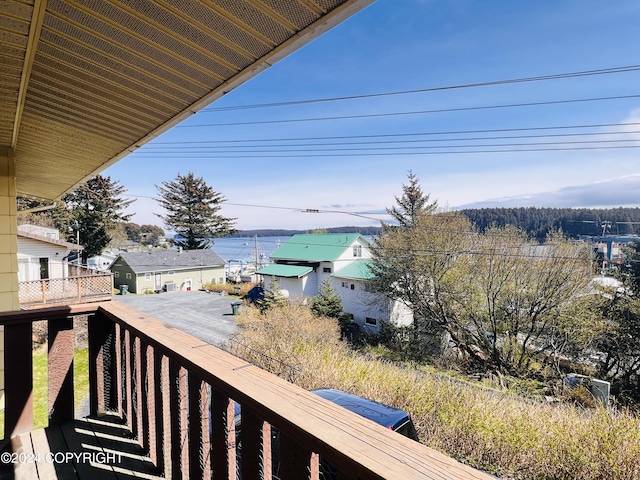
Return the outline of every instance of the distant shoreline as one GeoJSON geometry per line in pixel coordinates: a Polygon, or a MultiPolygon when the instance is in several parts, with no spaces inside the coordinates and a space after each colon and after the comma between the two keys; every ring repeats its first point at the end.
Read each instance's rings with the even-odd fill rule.
{"type": "MultiPolygon", "coordinates": [[[[313,233],[314,230],[298,230],[276,229],[256,229],[252,230],[241,230],[230,236],[231,237],[243,237],[256,236],[260,237],[281,236],[291,236],[298,234],[313,233]]],[[[358,233],[369,236],[372,235],[376,235],[381,231],[380,227],[369,227],[347,226],[345,227],[334,227],[323,229],[321,230],[327,233],[358,233]]]]}

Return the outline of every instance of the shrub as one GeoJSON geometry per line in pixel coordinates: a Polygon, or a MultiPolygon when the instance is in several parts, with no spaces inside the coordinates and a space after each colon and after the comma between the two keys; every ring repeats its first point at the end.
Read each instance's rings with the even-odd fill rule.
{"type": "Polygon", "coordinates": [[[234,284],[228,283],[224,284],[204,283],[202,289],[210,292],[214,292],[219,293],[224,292],[229,295],[237,295],[243,297],[257,284],[253,283],[246,283],[234,284]]]}
{"type": "Polygon", "coordinates": [[[476,387],[468,383],[356,353],[339,340],[339,331],[335,320],[314,315],[303,305],[291,305],[285,308],[273,309],[263,314],[251,307],[241,310],[237,319],[243,337],[235,346],[235,353],[254,363],[277,374],[296,371],[289,379],[305,389],[331,387],[347,391],[406,410],[411,414],[423,443],[462,461],[505,478],[532,479],[554,479],[577,478],[583,480],[640,478],[640,421],[633,414],[599,408],[587,409],[569,404],[550,404],[523,399],[507,391],[493,391],[476,387]]]}

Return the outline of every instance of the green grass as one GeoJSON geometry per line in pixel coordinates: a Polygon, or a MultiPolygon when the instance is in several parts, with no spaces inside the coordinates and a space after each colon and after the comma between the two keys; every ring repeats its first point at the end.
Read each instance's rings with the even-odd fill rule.
{"type": "MultiPolygon", "coordinates": [[[[45,350],[34,354],[33,361],[33,372],[34,424],[34,428],[45,428],[48,424],[48,389],[47,366],[47,354],[45,350]]],[[[74,404],[76,411],[79,409],[88,396],[89,390],[88,367],[88,349],[82,349],[74,351],[74,387],[75,397],[74,404]]]]}
{"type": "MultiPolygon", "coordinates": [[[[33,388],[34,410],[34,428],[37,429],[48,426],[48,395],[47,354],[45,350],[34,353],[33,360],[33,388]]],[[[88,398],[89,392],[88,363],[88,349],[82,349],[74,351],[74,383],[75,397],[74,404],[76,412],[88,398]]],[[[4,408],[0,412],[0,438],[4,438],[4,408]]]]}

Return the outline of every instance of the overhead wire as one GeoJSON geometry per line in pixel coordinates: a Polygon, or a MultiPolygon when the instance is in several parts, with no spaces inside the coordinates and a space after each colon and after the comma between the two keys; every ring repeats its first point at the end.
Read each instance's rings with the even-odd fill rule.
{"type": "Polygon", "coordinates": [[[558,100],[490,105],[459,107],[425,110],[402,112],[393,112],[334,116],[287,119],[257,120],[251,121],[180,125],[175,126],[176,129],[189,128],[235,126],[257,125],[266,124],[277,124],[303,122],[328,121],[379,118],[402,116],[431,114],[434,113],[446,113],[468,111],[477,111],[481,110],[555,105],[605,101],[640,98],[640,94],[635,94],[631,95],[624,95],[558,100]]]}
{"type": "MultiPolygon", "coordinates": [[[[264,139],[269,144],[247,145],[238,145],[237,148],[256,148],[260,147],[267,148],[281,148],[307,146],[328,146],[351,145],[372,145],[430,143],[453,141],[503,140],[514,139],[547,138],[572,137],[584,137],[616,135],[633,135],[640,134],[640,130],[628,130],[624,131],[596,132],[568,133],[555,133],[524,135],[506,135],[448,138],[434,138],[399,140],[376,140],[322,143],[304,143],[272,144],[273,139],[264,139]]],[[[166,150],[169,145],[180,146],[180,151],[206,148],[215,149],[230,148],[229,142],[241,144],[263,142],[262,140],[251,140],[213,141],[201,141],[191,142],[187,141],[159,143],[148,146],[144,149],[152,151],[160,149],[166,150]]],[[[423,134],[397,134],[400,136],[431,135],[427,133],[423,134]]],[[[344,138],[342,137],[324,137],[329,140],[344,138]]],[[[284,141],[298,141],[298,139],[289,139],[284,141]]],[[[388,135],[379,135],[383,138],[388,135]]],[[[305,141],[307,139],[299,139],[305,141]]]]}
{"type": "Polygon", "coordinates": [[[181,141],[156,141],[151,144],[145,145],[145,149],[158,145],[217,143],[257,142],[290,141],[325,140],[341,139],[402,137],[469,134],[533,131],[574,129],[616,127],[635,126],[640,125],[640,122],[623,123],[586,124],[578,125],[561,125],[490,129],[439,131],[386,134],[350,135],[335,136],[309,137],[268,138],[256,139],[192,141],[191,140],[181,141]]]}
{"type": "MultiPolygon", "coordinates": [[[[450,145],[422,146],[418,145],[406,146],[382,146],[349,148],[351,147],[329,148],[337,145],[322,145],[315,149],[296,149],[295,146],[277,148],[287,148],[283,150],[242,150],[238,149],[218,150],[212,150],[213,153],[279,153],[310,152],[315,153],[320,152],[363,151],[371,151],[392,150],[396,151],[409,150],[424,150],[450,148],[473,148],[496,147],[519,147],[557,145],[610,144],[629,142],[640,142],[640,138],[636,139],[594,140],[555,142],[527,142],[507,143],[459,144],[450,145]]],[[[175,150],[164,150],[160,153],[172,154],[177,153],[182,153],[183,149],[175,150]]],[[[194,153],[209,153],[208,149],[194,153]]],[[[252,148],[247,145],[239,148],[252,148]]]]}
{"type": "MultiPolygon", "coordinates": [[[[487,255],[536,259],[547,259],[584,260],[579,256],[546,255],[523,253],[517,253],[517,251],[529,248],[535,248],[539,245],[528,243],[515,245],[502,245],[497,248],[490,248],[438,251],[412,248],[392,249],[386,248],[387,252],[393,254],[395,249],[401,253],[407,253],[420,256],[453,255],[487,255]],[[509,252],[504,250],[517,250],[516,253],[509,252]]],[[[376,213],[351,212],[342,210],[303,209],[292,207],[272,206],[266,205],[225,202],[226,205],[256,208],[276,209],[292,211],[303,213],[344,214],[372,220],[378,222],[384,222],[378,218],[370,217],[376,213]]],[[[453,228],[422,225],[416,228],[420,230],[468,236],[479,238],[482,234],[476,231],[451,229],[453,228]]],[[[522,235],[492,233],[491,238],[502,238],[523,239],[522,235]]],[[[462,214],[455,212],[442,212],[435,214],[437,218],[456,217],[461,217],[462,214]]],[[[334,244],[316,244],[314,245],[330,248],[343,248],[334,244]]],[[[297,242],[289,240],[287,243],[291,245],[307,245],[307,242],[297,242]]],[[[122,196],[130,197],[155,198],[141,195],[126,194],[122,196]]],[[[547,243],[548,247],[557,243],[547,243]]],[[[380,213],[381,216],[387,213],[380,213]]]]}
{"type": "MultiPolygon", "coordinates": [[[[339,214],[353,216],[377,222],[384,223],[392,227],[394,226],[388,222],[372,215],[385,216],[389,217],[387,212],[357,212],[342,210],[337,210],[315,209],[295,207],[287,207],[270,205],[250,204],[225,201],[225,205],[252,208],[285,210],[298,213],[321,214],[339,214]]],[[[470,232],[467,230],[457,230],[447,227],[442,227],[422,225],[416,228],[420,230],[442,232],[465,235],[468,234],[478,235],[480,232],[470,232]]],[[[456,211],[451,211],[447,212],[438,212],[434,214],[438,219],[455,218],[461,218],[463,214],[456,211]]],[[[503,238],[522,238],[522,235],[500,234],[492,233],[492,236],[503,238]]],[[[157,197],[129,194],[124,194],[125,197],[158,199],[157,197]]]]}
{"type": "MultiPolygon", "coordinates": [[[[215,154],[215,159],[245,159],[256,158],[260,159],[267,158],[320,158],[343,157],[379,156],[401,155],[406,156],[423,155],[421,156],[461,154],[496,153],[540,152],[567,151],[603,150],[620,149],[635,149],[640,148],[640,145],[620,145],[606,146],[584,147],[568,147],[546,148],[494,149],[471,150],[465,151],[461,150],[441,151],[411,152],[389,153],[391,152],[352,153],[300,154],[288,155],[285,153],[271,154],[267,154],[252,152],[254,156],[245,154],[232,155],[226,154],[215,154]]],[[[200,153],[202,154],[185,153],[186,158],[195,159],[199,158],[206,159],[210,159],[212,154],[200,153]]],[[[181,154],[161,152],[159,154],[169,155],[173,158],[183,158],[181,154]]],[[[170,158],[168,157],[161,157],[155,154],[155,158],[170,158]]],[[[459,148],[465,148],[461,146],[459,148]]]]}
{"type": "Polygon", "coordinates": [[[383,92],[378,93],[343,96],[268,103],[230,106],[228,107],[211,107],[203,109],[202,111],[213,112],[220,112],[251,109],[267,108],[300,105],[341,101],[345,101],[425,93],[431,92],[481,87],[533,82],[563,79],[589,76],[631,72],[640,70],[640,65],[630,65],[607,68],[536,76],[472,83],[433,87],[401,91],[383,92]]]}
{"type": "MultiPolygon", "coordinates": [[[[640,65],[627,66],[495,81],[411,90],[338,97],[226,107],[204,109],[203,111],[216,112],[320,103],[432,92],[437,91],[559,79],[595,75],[630,72],[640,70],[640,65]]],[[[475,148],[481,150],[404,152],[401,155],[427,155],[483,153],[531,152],[570,150],[623,149],[640,148],[640,145],[611,145],[615,143],[630,142],[635,140],[598,140],[590,141],[482,144],[476,145],[450,145],[376,148],[376,150],[429,149],[468,149],[475,148]],[[567,145],[567,147],[549,148],[528,148],[489,150],[486,147],[516,147],[549,146],[567,145]]],[[[145,148],[160,145],[183,145],[187,143],[195,144],[188,149],[203,148],[199,145],[259,142],[295,141],[406,137],[442,135],[534,131],[548,131],[554,129],[571,129],[613,127],[640,125],[636,122],[625,123],[580,125],[543,126],[524,128],[512,128],[439,132],[407,133],[372,135],[291,138],[279,139],[275,138],[246,140],[225,140],[194,142],[155,142],[145,148]]],[[[175,128],[187,128],[217,126],[249,125],[368,118],[504,108],[524,107],[639,98],[640,95],[620,95],[618,96],[557,100],[550,101],[464,107],[416,111],[310,118],[194,125],[183,125],[175,128]]],[[[395,141],[351,142],[326,144],[292,145],[296,147],[307,146],[321,146],[327,152],[370,150],[365,148],[355,149],[327,149],[327,147],[342,145],[367,145],[382,144],[456,141],[460,142],[533,138],[637,134],[639,131],[602,132],[484,137],[453,139],[428,139],[395,141]]],[[[278,151],[268,150],[269,155],[261,155],[257,158],[357,156],[393,155],[388,152],[331,154],[308,154],[314,150],[284,150],[277,155],[272,155],[278,151]],[[292,152],[304,152],[304,155],[286,155],[292,152]]],[[[229,205],[257,207],[301,211],[295,208],[234,204],[225,202],[229,205]]],[[[222,151],[213,153],[249,153],[256,154],[260,151],[222,151]]],[[[239,156],[217,155],[218,158],[253,158],[245,155],[239,156]]],[[[242,145],[237,148],[257,148],[261,145],[242,145]]],[[[271,145],[267,148],[289,148],[282,145],[271,145]]],[[[361,216],[353,212],[336,212],[331,213],[345,213],[350,215],[361,216]]],[[[173,154],[168,149],[160,154],[173,154]]],[[[190,154],[190,158],[204,158],[190,154]]],[[[209,146],[210,149],[225,148],[209,146]]]]}

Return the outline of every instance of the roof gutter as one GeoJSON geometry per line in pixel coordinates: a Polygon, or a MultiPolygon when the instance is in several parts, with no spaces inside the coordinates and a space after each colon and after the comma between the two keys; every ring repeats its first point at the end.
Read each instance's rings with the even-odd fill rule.
{"type": "Polygon", "coordinates": [[[58,206],[58,202],[54,202],[54,203],[49,205],[38,207],[36,207],[24,210],[20,210],[19,213],[32,213],[49,210],[56,208],[58,206]]]}

